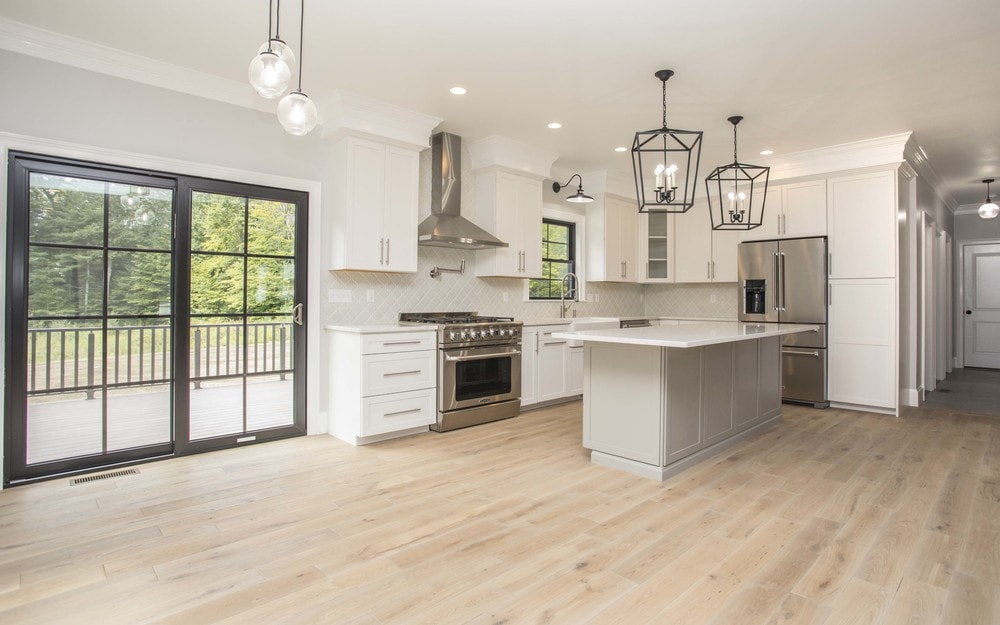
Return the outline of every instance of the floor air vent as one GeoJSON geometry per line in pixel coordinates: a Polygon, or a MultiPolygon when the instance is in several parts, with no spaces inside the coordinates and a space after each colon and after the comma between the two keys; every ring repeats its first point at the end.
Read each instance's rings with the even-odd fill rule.
{"type": "Polygon", "coordinates": [[[140,474],[137,470],[131,468],[105,473],[76,478],[71,481],[71,485],[86,483],[107,479],[140,474]]]}

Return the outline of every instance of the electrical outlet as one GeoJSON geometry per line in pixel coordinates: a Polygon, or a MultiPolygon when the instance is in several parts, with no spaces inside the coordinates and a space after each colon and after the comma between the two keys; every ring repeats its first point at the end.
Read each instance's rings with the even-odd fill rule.
{"type": "Polygon", "coordinates": [[[332,303],[350,303],[352,300],[352,291],[343,289],[330,289],[328,293],[328,300],[332,303]]]}
{"type": "Polygon", "coordinates": [[[509,300],[509,293],[505,291],[502,294],[502,301],[504,302],[508,302],[509,300]]]}
{"type": "Polygon", "coordinates": [[[715,302],[716,304],[716,296],[715,294],[711,294],[710,297],[710,303],[714,304],[715,302]]]}
{"type": "Polygon", "coordinates": [[[369,303],[374,303],[375,301],[375,293],[374,289],[368,289],[366,292],[366,301],[369,303]]]}

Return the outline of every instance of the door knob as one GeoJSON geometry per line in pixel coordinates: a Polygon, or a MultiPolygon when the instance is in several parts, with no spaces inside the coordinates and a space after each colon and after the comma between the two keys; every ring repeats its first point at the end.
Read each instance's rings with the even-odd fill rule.
{"type": "Polygon", "coordinates": [[[967,315],[971,315],[972,313],[972,311],[970,310],[966,310],[965,313],[967,315]]]}

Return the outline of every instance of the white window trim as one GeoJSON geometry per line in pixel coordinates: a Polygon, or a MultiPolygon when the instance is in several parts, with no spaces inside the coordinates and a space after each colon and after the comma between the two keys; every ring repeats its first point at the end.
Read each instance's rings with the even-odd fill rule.
{"type": "MultiPolygon", "coordinates": [[[[586,238],[585,233],[586,217],[582,214],[560,210],[543,205],[542,212],[543,219],[550,219],[574,224],[575,230],[576,268],[575,273],[579,280],[578,290],[579,300],[583,302],[587,301],[586,281],[585,244],[586,238]]],[[[529,280],[524,280],[523,291],[523,301],[534,303],[544,303],[551,304],[553,300],[531,299],[529,293],[529,280]]]]}

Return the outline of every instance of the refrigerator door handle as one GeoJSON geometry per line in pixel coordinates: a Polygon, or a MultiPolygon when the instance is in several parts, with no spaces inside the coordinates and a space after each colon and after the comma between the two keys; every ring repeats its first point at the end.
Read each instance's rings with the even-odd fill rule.
{"type": "Polygon", "coordinates": [[[780,282],[781,294],[781,311],[784,312],[785,310],[785,254],[784,252],[779,252],[780,258],[780,276],[781,284],[780,282]]]}
{"type": "Polygon", "coordinates": [[[779,252],[773,252],[773,268],[774,290],[774,310],[779,311],[781,310],[779,273],[779,252]]]}

